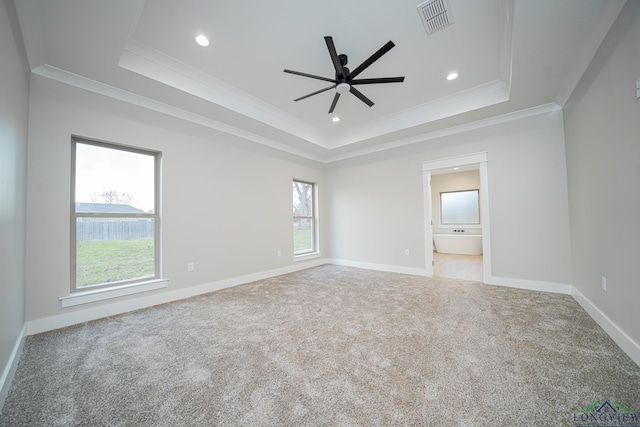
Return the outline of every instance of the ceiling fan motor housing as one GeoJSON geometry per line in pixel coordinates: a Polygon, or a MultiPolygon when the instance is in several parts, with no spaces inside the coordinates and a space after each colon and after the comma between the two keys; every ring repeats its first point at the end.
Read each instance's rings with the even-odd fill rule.
{"type": "Polygon", "coordinates": [[[347,80],[347,76],[349,76],[350,70],[346,67],[342,67],[342,74],[338,74],[336,71],[336,80],[340,82],[344,82],[347,80]]]}

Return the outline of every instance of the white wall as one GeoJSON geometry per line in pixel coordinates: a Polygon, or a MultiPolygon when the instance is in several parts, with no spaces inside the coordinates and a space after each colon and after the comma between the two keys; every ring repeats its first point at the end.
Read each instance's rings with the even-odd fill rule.
{"type": "Polygon", "coordinates": [[[491,225],[492,276],[567,285],[571,283],[569,226],[562,111],[557,110],[525,118],[431,140],[405,147],[331,164],[326,172],[329,192],[331,232],[331,251],[333,258],[355,262],[400,266],[419,269],[425,268],[424,217],[421,162],[484,151],[488,151],[488,169],[491,225]],[[404,256],[404,249],[410,249],[410,256],[404,256]]]}
{"type": "Polygon", "coordinates": [[[2,389],[6,378],[10,375],[11,355],[20,339],[24,323],[25,263],[25,194],[29,75],[21,39],[13,36],[18,32],[12,30],[16,24],[15,15],[11,2],[1,1],[0,6],[0,245],[0,390],[0,408],[8,390],[2,389]]]}
{"type": "MultiPolygon", "coordinates": [[[[453,228],[440,228],[441,220],[440,192],[446,192],[472,190],[480,190],[480,179],[479,170],[467,171],[454,173],[436,174],[432,175],[431,179],[432,195],[433,229],[433,234],[454,234],[453,228]]],[[[455,229],[465,229],[464,234],[482,234],[482,228],[467,228],[460,226],[455,229]]]]}
{"type": "MultiPolygon", "coordinates": [[[[171,280],[169,289],[154,291],[153,295],[292,265],[291,178],[319,182],[323,255],[339,260],[421,269],[425,266],[424,218],[421,162],[487,150],[490,197],[492,270],[494,276],[560,284],[573,283],[578,290],[627,334],[640,343],[640,323],[635,306],[640,297],[635,265],[640,231],[640,143],[640,103],[635,98],[635,82],[640,76],[640,3],[630,0],[566,107],[566,163],[562,111],[556,111],[430,140],[410,146],[323,166],[165,116],[34,76],[28,111],[29,82],[20,43],[14,39],[6,2],[0,2],[0,283],[0,367],[6,367],[25,321],[111,304],[113,300],[62,310],[58,298],[69,294],[69,210],[71,134],[163,151],[163,275],[171,280]],[[28,187],[26,191],[27,116],[29,113],[28,187]],[[601,275],[609,279],[609,292],[600,291],[601,275]],[[186,262],[195,262],[196,272],[187,273],[186,262]],[[571,208],[571,240],[569,233],[569,203],[571,208]],[[25,226],[27,271],[25,279],[25,226]],[[567,167],[570,195],[567,190],[567,167]]],[[[130,301],[147,295],[122,298],[130,301]]]]}
{"type": "Polygon", "coordinates": [[[246,275],[291,266],[293,253],[292,200],[291,180],[296,178],[319,183],[321,210],[324,187],[322,166],[223,134],[34,75],[31,84],[28,171],[27,256],[26,320],[41,319],[125,300],[135,299],[246,275]],[[72,134],[161,151],[163,155],[162,225],[164,277],[170,278],[168,289],[81,306],[62,309],[58,299],[70,293],[70,151],[72,134]],[[195,272],[187,272],[187,262],[195,262],[195,272]],[[277,257],[277,250],[282,250],[282,257],[277,257]]]}
{"type": "Polygon", "coordinates": [[[640,100],[636,99],[635,85],[640,76],[640,1],[628,1],[565,107],[565,127],[572,243],[573,284],[585,298],[640,345],[640,317],[638,307],[640,299],[640,275],[638,271],[640,232],[640,100]],[[601,276],[607,277],[608,289],[606,293],[601,290],[601,276]]]}
{"type": "Polygon", "coordinates": [[[330,165],[327,173],[328,191],[327,199],[330,207],[329,222],[331,252],[334,259],[375,264],[414,268],[424,268],[424,242],[422,222],[423,202],[421,197],[422,183],[421,162],[409,162],[396,159],[385,161],[370,160],[357,158],[355,166],[351,166],[351,162],[342,162],[330,165]],[[404,255],[406,249],[410,250],[410,256],[404,255]]]}
{"type": "MultiPolygon", "coordinates": [[[[170,288],[149,294],[121,298],[126,301],[291,265],[291,178],[319,182],[322,253],[326,258],[419,271],[425,268],[424,215],[421,163],[447,157],[487,151],[491,218],[492,276],[566,285],[571,282],[568,209],[562,112],[557,110],[460,133],[325,166],[282,153],[217,132],[34,75],[31,82],[27,232],[27,273],[26,320],[42,319],[88,308],[84,306],[61,309],[58,299],[69,294],[70,264],[69,260],[70,138],[72,134],[163,151],[163,275],[170,279],[170,288]],[[195,262],[196,272],[187,273],[186,263],[195,262]]],[[[91,309],[115,302],[111,300],[87,306],[91,309]]]]}

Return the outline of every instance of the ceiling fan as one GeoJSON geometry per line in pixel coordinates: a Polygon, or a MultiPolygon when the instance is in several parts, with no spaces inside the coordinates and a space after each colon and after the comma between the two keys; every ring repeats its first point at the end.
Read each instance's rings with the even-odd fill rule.
{"type": "Polygon", "coordinates": [[[370,107],[374,105],[372,101],[353,86],[358,85],[384,83],[395,83],[404,81],[404,77],[392,77],[361,79],[356,79],[357,76],[396,45],[391,41],[388,42],[351,72],[346,66],[348,61],[347,55],[343,54],[338,55],[331,36],[325,36],[324,38],[335,69],[335,78],[333,79],[286,69],[283,72],[306,77],[326,81],[333,83],[332,85],[296,99],[296,102],[329,90],[335,88],[336,92],[332,103],[328,113],[332,114],[341,95],[349,91],[370,107]]]}

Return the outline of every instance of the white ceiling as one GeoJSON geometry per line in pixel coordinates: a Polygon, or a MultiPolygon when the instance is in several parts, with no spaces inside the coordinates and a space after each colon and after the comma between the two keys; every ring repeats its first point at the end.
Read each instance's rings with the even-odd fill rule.
{"type": "Polygon", "coordinates": [[[621,0],[450,0],[453,24],[428,36],[416,8],[422,0],[325,0],[313,3],[299,0],[262,1],[182,0],[14,0],[32,72],[155,110],[315,160],[326,162],[431,138],[429,137],[563,106],[625,2],[621,0]],[[324,39],[332,35],[338,54],[347,53],[351,71],[390,40],[397,45],[357,77],[362,78],[405,76],[405,82],[357,86],[375,105],[371,108],[349,93],[342,95],[333,115],[327,114],[335,93],[332,89],[298,102],[292,100],[331,85],[325,82],[282,72],[286,68],[333,79],[335,73],[324,39]],[[212,41],[206,49],[197,45],[193,39],[202,32],[212,41]],[[445,80],[451,70],[460,74],[454,82],[445,80]],[[335,114],[342,120],[336,124],[330,120],[335,114]]]}

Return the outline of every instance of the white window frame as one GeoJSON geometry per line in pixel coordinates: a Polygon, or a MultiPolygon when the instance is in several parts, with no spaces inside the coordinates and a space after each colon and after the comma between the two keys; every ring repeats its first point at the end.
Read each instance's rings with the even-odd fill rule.
{"type": "MultiPolygon", "coordinates": [[[[87,294],[111,290],[118,290],[124,294],[137,292],[132,290],[128,291],[121,291],[135,285],[145,285],[151,289],[156,289],[160,286],[152,284],[161,280],[161,239],[160,200],[161,192],[160,188],[161,170],[161,152],[108,142],[94,140],[82,137],[72,136],[71,159],[71,237],[71,271],[70,290],[72,295],[87,294]],[[75,188],[76,176],[76,148],[77,144],[91,145],[116,150],[154,156],[154,213],[94,213],[76,212],[75,188]],[[154,219],[154,272],[153,277],[136,278],[104,283],[87,285],[78,287],[76,283],[77,266],[76,261],[77,250],[76,243],[76,225],[78,218],[113,218],[154,219]]],[[[162,283],[160,287],[165,287],[167,283],[162,283]]]]}
{"type": "Polygon", "coordinates": [[[318,247],[319,243],[318,233],[317,204],[317,184],[313,182],[293,178],[292,183],[298,182],[304,184],[311,185],[311,216],[293,215],[292,219],[294,222],[298,219],[307,219],[311,220],[312,240],[310,249],[303,251],[295,252],[295,241],[293,242],[294,256],[294,260],[306,259],[307,258],[317,256],[319,255],[318,247]]]}

